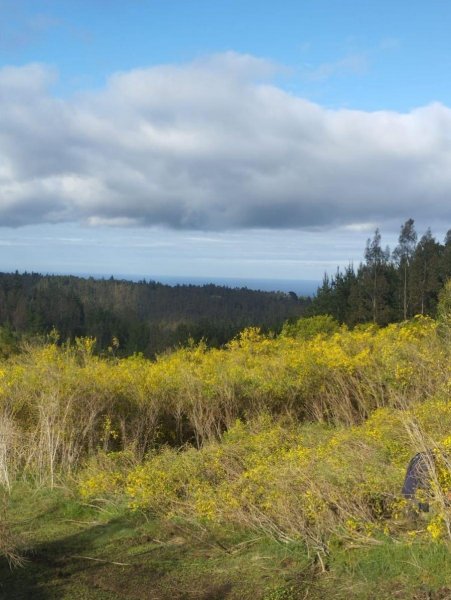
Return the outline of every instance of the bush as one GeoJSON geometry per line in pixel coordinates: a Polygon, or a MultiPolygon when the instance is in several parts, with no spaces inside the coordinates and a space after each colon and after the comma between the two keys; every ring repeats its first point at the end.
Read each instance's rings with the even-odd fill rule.
{"type": "MultiPolygon", "coordinates": [[[[0,482],[7,487],[20,476],[53,486],[76,474],[84,498],[125,498],[130,506],[166,516],[177,515],[208,523],[230,523],[257,529],[282,540],[302,539],[322,552],[333,538],[368,540],[385,534],[396,535],[403,506],[399,493],[407,461],[415,451],[436,446],[443,453],[450,432],[451,346],[437,332],[437,322],[424,317],[385,327],[340,328],[327,316],[302,321],[299,335],[264,336],[257,328],[246,329],[224,349],[207,349],[204,344],[192,345],[150,361],[141,357],[101,359],[93,354],[94,340],[78,339],[75,344],[30,346],[25,353],[0,362],[0,482]]],[[[445,536],[450,521],[443,498],[445,473],[435,473],[434,521],[430,522],[430,534],[445,536]]]]}
{"type": "Polygon", "coordinates": [[[320,335],[329,336],[339,331],[340,327],[339,323],[334,318],[329,315],[320,315],[306,318],[299,318],[295,323],[286,322],[283,326],[281,334],[283,336],[291,337],[303,340],[308,340],[320,335]]]}
{"type": "Polygon", "coordinates": [[[212,525],[230,524],[259,531],[283,541],[301,540],[317,551],[325,552],[333,540],[364,543],[389,536],[429,536],[434,539],[446,537],[450,514],[442,500],[450,485],[448,466],[437,462],[437,487],[432,481],[431,520],[415,524],[412,534],[407,501],[400,495],[408,460],[421,448],[420,444],[434,435],[436,451],[440,457],[447,447],[451,425],[451,404],[441,406],[440,427],[427,417],[440,406],[440,401],[430,401],[420,408],[402,409],[378,409],[364,424],[348,428],[332,428],[325,425],[300,425],[294,421],[276,420],[266,414],[245,424],[239,420],[223,437],[221,441],[207,444],[200,450],[179,451],[167,448],[150,456],[146,461],[131,472],[127,480],[126,493],[131,507],[166,516],[176,515],[212,525]],[[410,435],[413,421],[423,439],[410,435]]]}

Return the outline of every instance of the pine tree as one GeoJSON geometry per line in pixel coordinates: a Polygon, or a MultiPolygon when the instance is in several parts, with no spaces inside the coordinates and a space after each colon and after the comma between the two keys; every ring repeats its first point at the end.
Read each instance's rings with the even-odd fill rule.
{"type": "Polygon", "coordinates": [[[430,228],[421,238],[416,247],[411,266],[410,295],[412,299],[412,306],[415,313],[430,314],[434,312],[437,302],[438,291],[440,288],[440,262],[442,247],[433,237],[430,228]]]}
{"type": "Polygon", "coordinates": [[[334,280],[335,302],[335,313],[333,316],[340,322],[349,322],[350,315],[352,311],[349,302],[351,293],[355,279],[355,273],[352,265],[350,265],[342,272],[338,270],[334,280]]]}
{"type": "Polygon", "coordinates": [[[332,282],[330,278],[327,273],[324,273],[322,284],[318,289],[316,296],[309,312],[313,315],[316,314],[324,314],[335,315],[334,306],[334,296],[332,282]]]}
{"type": "Polygon", "coordinates": [[[441,259],[440,264],[440,281],[442,285],[446,282],[448,278],[451,278],[451,229],[446,232],[444,241],[444,245],[441,259]]]}

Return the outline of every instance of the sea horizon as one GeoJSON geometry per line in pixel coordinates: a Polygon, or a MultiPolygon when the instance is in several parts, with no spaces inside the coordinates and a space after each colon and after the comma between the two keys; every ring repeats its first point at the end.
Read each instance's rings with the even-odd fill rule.
{"type": "MultiPolygon", "coordinates": [[[[108,279],[112,277],[119,280],[125,280],[133,282],[137,282],[145,280],[171,286],[182,285],[192,285],[201,286],[210,284],[232,288],[247,288],[252,290],[268,292],[282,292],[286,293],[293,292],[299,296],[312,296],[316,295],[317,290],[321,283],[319,280],[301,279],[253,278],[251,277],[228,277],[172,275],[132,274],[114,273],[65,272],[38,272],[43,275],[68,276],[101,279],[108,279]]],[[[34,271],[19,271],[21,273],[34,271]]]]}
{"type": "Polygon", "coordinates": [[[299,279],[252,278],[250,277],[228,277],[172,275],[134,274],[110,273],[73,273],[72,275],[83,277],[103,278],[107,279],[111,277],[136,282],[145,280],[160,283],[171,286],[182,285],[194,285],[201,286],[210,284],[232,288],[247,288],[252,290],[270,292],[282,292],[286,293],[293,292],[299,296],[312,296],[316,294],[317,289],[321,282],[317,280],[299,279]]]}

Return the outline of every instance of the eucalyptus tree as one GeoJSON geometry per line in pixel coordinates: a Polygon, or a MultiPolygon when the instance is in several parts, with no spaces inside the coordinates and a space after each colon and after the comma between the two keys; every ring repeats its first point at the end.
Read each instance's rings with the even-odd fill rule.
{"type": "Polygon", "coordinates": [[[398,266],[401,275],[402,287],[402,295],[403,317],[405,321],[408,317],[409,301],[409,296],[408,298],[410,268],[415,251],[417,242],[417,234],[414,225],[414,221],[411,217],[402,225],[398,240],[398,244],[393,253],[393,258],[398,266]]]}
{"type": "Polygon", "coordinates": [[[383,298],[386,291],[387,285],[385,274],[386,269],[389,262],[390,255],[390,251],[387,246],[384,250],[381,245],[381,235],[378,227],[375,231],[372,241],[368,238],[364,255],[365,259],[365,264],[363,268],[363,275],[369,279],[368,291],[371,301],[371,307],[372,319],[374,323],[379,322],[379,313],[383,302],[383,298]]]}
{"type": "Polygon", "coordinates": [[[417,244],[413,258],[411,268],[410,295],[412,299],[412,307],[415,313],[428,314],[433,314],[436,308],[438,292],[441,286],[440,281],[440,261],[443,247],[434,239],[429,228],[417,244]]]}

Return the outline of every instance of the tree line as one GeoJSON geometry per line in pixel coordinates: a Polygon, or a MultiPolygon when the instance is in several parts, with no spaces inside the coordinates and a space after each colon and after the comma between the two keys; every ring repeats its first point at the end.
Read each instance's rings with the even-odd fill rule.
{"type": "Polygon", "coordinates": [[[352,264],[330,276],[326,274],[314,298],[298,298],[295,293],[267,292],[213,285],[183,285],[171,286],[152,281],[133,282],[122,280],[43,275],[36,273],[0,273],[0,353],[9,354],[15,346],[19,337],[44,335],[56,328],[62,341],[82,336],[96,337],[98,351],[111,351],[122,356],[140,352],[150,357],[169,348],[204,339],[210,346],[218,347],[226,343],[246,327],[256,326],[265,331],[280,331],[285,320],[293,322],[302,316],[329,315],[351,327],[359,323],[372,322],[382,325],[407,319],[417,314],[435,316],[439,292],[451,274],[451,229],[442,243],[436,240],[429,228],[419,240],[413,219],[408,219],[401,228],[397,246],[392,250],[382,246],[380,230],[376,230],[373,237],[367,241],[363,261],[356,269],[352,264]]]}
{"type": "Polygon", "coordinates": [[[174,346],[186,344],[190,338],[197,342],[204,338],[210,346],[221,346],[247,327],[256,325],[264,330],[280,331],[284,321],[302,316],[312,300],[280,292],[264,292],[241,288],[234,289],[211,284],[202,286],[190,285],[171,286],[151,281],[130,282],[125,280],[84,278],[72,276],[56,276],[17,272],[13,273],[0,273],[0,348],[12,347],[18,335],[43,335],[56,328],[62,341],[82,336],[96,337],[98,351],[107,350],[111,345],[114,352],[124,356],[141,351],[147,356],[152,356],[174,346]]]}
{"type": "Polygon", "coordinates": [[[414,220],[410,218],[401,227],[397,245],[392,252],[389,247],[382,247],[380,230],[376,229],[373,237],[367,240],[363,262],[356,268],[351,265],[332,276],[325,275],[310,309],[310,314],[329,314],[339,321],[352,326],[359,323],[372,322],[382,325],[407,319],[417,314],[435,316],[438,302],[438,296],[447,278],[451,277],[451,228],[447,233],[442,244],[436,240],[429,229],[419,239],[415,227],[414,220]]]}

